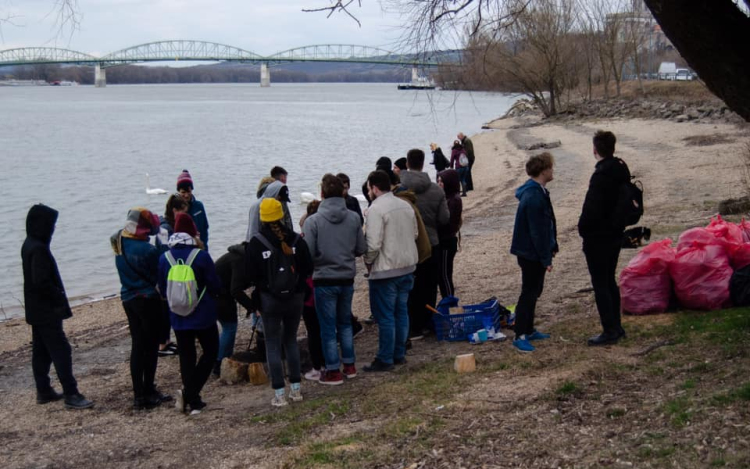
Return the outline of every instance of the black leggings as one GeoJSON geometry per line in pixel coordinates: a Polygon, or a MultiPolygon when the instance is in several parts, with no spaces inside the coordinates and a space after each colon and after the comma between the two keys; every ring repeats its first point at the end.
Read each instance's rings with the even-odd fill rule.
{"type": "Polygon", "coordinates": [[[453,237],[447,239],[441,240],[437,250],[433,251],[433,255],[438,256],[439,267],[438,280],[438,285],[442,299],[448,296],[455,296],[455,289],[453,281],[453,271],[454,261],[458,247],[458,237],[453,237]]]}
{"type": "Polygon", "coordinates": [[[285,383],[282,361],[282,345],[285,351],[290,383],[301,383],[300,359],[297,338],[298,329],[303,307],[303,293],[297,293],[292,298],[283,300],[275,298],[269,293],[261,292],[261,309],[266,345],[267,360],[272,380],[272,389],[284,389],[285,383]]]}
{"type": "Polygon", "coordinates": [[[174,330],[177,340],[180,368],[184,392],[183,396],[187,403],[192,403],[200,399],[200,393],[210,375],[218,353],[219,338],[217,325],[213,324],[209,328],[197,330],[174,330]],[[202,354],[196,365],[197,353],[195,344],[196,338],[202,349],[202,354]]]}
{"type": "Polygon", "coordinates": [[[130,369],[134,394],[134,398],[142,398],[155,392],[154,380],[157,367],[158,354],[162,309],[162,301],[158,298],[146,298],[141,297],[122,302],[128,321],[131,339],[130,369]]]}
{"type": "Polygon", "coordinates": [[[535,307],[538,299],[542,293],[543,289],[546,270],[545,266],[541,263],[537,261],[532,261],[521,257],[517,257],[518,263],[521,268],[522,276],[522,282],[521,293],[516,308],[516,315],[514,331],[517,338],[522,335],[528,335],[534,332],[535,307]]]}

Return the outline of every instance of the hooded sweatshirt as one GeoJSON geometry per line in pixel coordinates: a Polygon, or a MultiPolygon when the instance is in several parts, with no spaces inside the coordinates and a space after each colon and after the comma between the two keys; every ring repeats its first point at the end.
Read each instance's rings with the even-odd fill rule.
{"type": "Polygon", "coordinates": [[[449,223],[450,219],[450,215],[447,204],[445,194],[439,186],[431,181],[427,173],[420,171],[409,170],[401,173],[401,180],[402,184],[405,188],[414,192],[417,198],[416,204],[421,215],[429,236],[431,246],[436,246],[439,244],[438,227],[449,223]]]}
{"type": "Polygon", "coordinates": [[[461,227],[462,219],[462,200],[460,196],[460,180],[457,170],[449,169],[439,173],[439,177],[443,182],[443,189],[445,193],[447,203],[450,214],[450,219],[449,223],[438,227],[438,232],[440,240],[447,240],[456,236],[461,227]]]}
{"type": "Polygon", "coordinates": [[[356,272],[355,258],[366,253],[367,246],[358,215],[347,208],[344,197],[330,197],[322,200],[317,212],[306,219],[303,229],[305,241],[309,249],[314,264],[313,281],[315,286],[352,285],[356,272]]]}
{"type": "Polygon", "coordinates": [[[115,255],[115,263],[121,283],[121,298],[123,302],[139,297],[154,298],[158,299],[159,295],[156,290],[158,261],[161,253],[158,248],[149,243],[149,236],[157,234],[159,229],[158,218],[148,210],[141,208],[129,210],[125,228],[115,233],[110,239],[115,255]]]}
{"type": "Polygon", "coordinates": [[[27,323],[31,325],[55,325],[72,316],[70,308],[56,262],[51,252],[50,247],[51,240],[58,214],[56,210],[42,204],[36,204],[29,210],[26,221],[27,237],[23,244],[21,252],[24,280],[24,288],[25,314],[27,323]]]}
{"type": "Polygon", "coordinates": [[[219,301],[218,317],[220,322],[237,322],[236,302],[243,306],[248,311],[253,310],[254,306],[251,300],[244,291],[251,285],[247,279],[245,264],[246,260],[246,243],[236,245],[230,246],[225,254],[218,258],[215,263],[216,272],[221,281],[221,294],[219,301]]]}
{"type": "MultiPolygon", "coordinates": [[[[252,205],[249,212],[249,220],[248,229],[246,235],[246,241],[249,242],[255,235],[259,233],[261,224],[260,217],[260,205],[263,199],[270,198],[276,198],[282,192],[282,188],[287,187],[281,181],[274,181],[267,186],[260,199],[256,200],[252,205]]],[[[281,201],[284,214],[283,222],[291,232],[293,230],[293,225],[287,203],[286,201],[281,201]]],[[[285,188],[287,197],[288,199],[288,189],[285,188]]]]}
{"type": "Polygon", "coordinates": [[[525,184],[518,188],[515,195],[519,202],[516,214],[513,236],[510,252],[518,257],[522,257],[528,260],[540,262],[545,267],[552,265],[552,254],[558,250],[556,226],[556,222],[550,198],[549,192],[536,181],[529,179],[525,184]]]}

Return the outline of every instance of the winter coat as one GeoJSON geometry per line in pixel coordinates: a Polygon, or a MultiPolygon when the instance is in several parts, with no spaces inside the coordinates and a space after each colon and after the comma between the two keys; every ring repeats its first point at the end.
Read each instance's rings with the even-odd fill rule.
{"type": "Polygon", "coordinates": [[[362,213],[359,201],[357,198],[347,194],[345,198],[346,206],[348,209],[354,212],[359,216],[360,220],[360,225],[363,225],[364,221],[364,217],[362,213]]]}
{"type": "Polygon", "coordinates": [[[443,188],[446,198],[447,205],[450,213],[450,221],[446,224],[438,227],[438,233],[440,241],[448,240],[455,237],[461,228],[462,222],[462,200],[460,194],[461,190],[459,176],[457,171],[452,169],[441,171],[438,175],[443,182],[443,188]]]}
{"type": "Polygon", "coordinates": [[[394,196],[392,192],[387,192],[376,198],[372,203],[368,211],[366,229],[367,252],[365,256],[365,263],[372,266],[369,277],[370,281],[397,277],[413,273],[418,262],[418,255],[416,243],[408,241],[417,239],[418,233],[416,218],[413,208],[406,202],[394,196]]]}
{"type": "Polygon", "coordinates": [[[412,208],[416,218],[418,229],[418,235],[416,242],[418,253],[418,264],[421,264],[432,256],[432,247],[429,236],[419,211],[416,205],[416,195],[411,191],[399,186],[393,190],[393,194],[398,198],[407,202],[412,208]]]}
{"type": "Polygon", "coordinates": [[[56,262],[50,250],[50,245],[58,215],[57,211],[42,204],[38,204],[31,207],[27,215],[26,224],[27,237],[23,244],[21,252],[24,281],[24,302],[26,322],[32,326],[47,325],[55,325],[72,316],[72,314],[56,262]]]}
{"type": "Polygon", "coordinates": [[[448,167],[448,161],[444,154],[443,155],[442,149],[438,147],[435,151],[432,152],[433,156],[433,160],[431,164],[435,165],[435,169],[438,173],[444,170],[448,167]]]}
{"type": "Polygon", "coordinates": [[[558,250],[556,226],[556,222],[549,194],[547,190],[534,180],[530,179],[516,190],[516,198],[520,201],[517,209],[510,253],[531,261],[536,261],[547,267],[552,265],[552,257],[558,250]]]}
{"type": "MultiPolygon", "coordinates": [[[[262,195],[262,198],[256,200],[251,206],[249,213],[249,218],[248,229],[246,235],[246,241],[249,242],[260,230],[261,225],[260,216],[260,205],[263,199],[270,198],[277,198],[282,189],[285,185],[279,181],[274,181],[268,185],[262,195]]],[[[286,202],[281,201],[284,214],[283,222],[289,231],[293,231],[293,225],[288,207],[286,202]]]]}
{"type": "Polygon", "coordinates": [[[230,301],[220,301],[220,306],[218,312],[219,321],[224,322],[236,322],[236,308],[235,301],[249,311],[253,310],[254,306],[250,298],[244,291],[251,286],[246,274],[246,243],[236,245],[230,246],[225,254],[219,257],[215,263],[216,272],[221,281],[221,290],[220,295],[223,300],[232,300],[230,301]]]}
{"type": "MultiPolygon", "coordinates": [[[[200,330],[208,328],[215,324],[217,320],[217,310],[216,297],[221,291],[221,281],[216,272],[215,265],[209,254],[201,249],[198,254],[194,260],[192,267],[195,274],[199,295],[205,287],[206,290],[196,308],[191,314],[185,317],[177,315],[170,311],[170,321],[174,330],[200,330]]],[[[164,253],[159,259],[158,272],[158,287],[163,296],[167,294],[167,277],[171,266],[164,253]]],[[[198,248],[179,244],[169,249],[176,262],[180,259],[186,261],[192,250],[198,248]]]]}
{"type": "Polygon", "coordinates": [[[461,142],[469,160],[469,166],[472,167],[474,163],[475,159],[475,155],[473,147],[473,143],[469,137],[465,136],[461,142]]]}
{"type": "MultiPolygon", "coordinates": [[[[256,292],[268,292],[268,264],[270,258],[268,254],[268,249],[255,235],[247,246],[246,268],[247,281],[256,286],[254,293],[254,300],[259,301],[256,292]]],[[[284,240],[291,246],[294,238],[298,237],[294,249],[295,266],[297,270],[298,280],[295,293],[304,293],[306,289],[306,280],[313,272],[313,265],[309,250],[304,238],[287,229],[284,240]]],[[[281,242],[267,225],[261,225],[260,233],[268,240],[275,249],[281,250],[281,242]]],[[[259,307],[258,302],[254,306],[259,307]]]]}
{"type": "Polygon", "coordinates": [[[356,258],[364,254],[367,247],[359,218],[355,213],[347,208],[343,197],[330,197],[322,200],[317,212],[306,219],[303,227],[304,237],[314,264],[313,280],[315,286],[351,285],[356,274],[356,258]]]}
{"type": "Polygon", "coordinates": [[[621,159],[613,157],[603,159],[596,163],[595,170],[591,177],[578,224],[578,230],[581,237],[586,238],[621,238],[626,227],[614,225],[612,219],[618,200],[619,189],[622,184],[630,180],[630,173],[628,167],[621,159]]]}
{"type": "Polygon", "coordinates": [[[457,170],[461,168],[460,161],[460,155],[467,152],[464,149],[462,145],[457,145],[452,148],[451,153],[451,157],[449,167],[457,170]]]}
{"type": "Polygon", "coordinates": [[[413,171],[402,171],[401,176],[402,185],[406,188],[414,192],[417,198],[416,203],[428,233],[431,245],[436,247],[439,243],[439,239],[437,230],[439,226],[449,223],[450,219],[450,214],[448,208],[444,191],[436,184],[430,181],[429,175],[421,171],[413,171]]]}
{"type": "Polygon", "coordinates": [[[195,223],[201,239],[205,247],[206,251],[208,251],[209,241],[209,225],[203,204],[192,196],[192,199],[188,205],[188,213],[192,218],[195,223]]]}
{"type": "Polygon", "coordinates": [[[156,289],[159,258],[161,254],[157,248],[146,240],[139,240],[122,237],[120,241],[123,254],[115,256],[115,262],[121,284],[121,300],[125,302],[137,297],[154,298],[160,298],[156,289]]]}

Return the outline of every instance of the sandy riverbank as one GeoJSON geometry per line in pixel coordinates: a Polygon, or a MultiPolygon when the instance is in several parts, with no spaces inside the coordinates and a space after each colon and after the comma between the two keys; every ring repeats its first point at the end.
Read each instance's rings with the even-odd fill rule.
{"type": "MultiPolygon", "coordinates": [[[[526,178],[522,165],[530,153],[518,148],[518,144],[559,140],[563,144],[552,152],[556,158],[555,179],[549,186],[557,217],[561,249],[539,305],[538,324],[547,330],[562,319],[578,318],[595,332],[597,323],[591,295],[575,292],[590,285],[575,226],[594,162],[591,152],[591,135],[600,128],[614,131],[618,138],[617,155],[625,159],[646,188],[646,214],[641,223],[654,229],[653,240],[676,235],[687,227],[705,223],[720,200],[744,194],[738,152],[749,139],[747,131],[728,125],[696,124],[641,120],[609,120],[515,128],[521,121],[503,120],[492,123],[489,130],[473,137],[477,155],[474,178],[476,190],[464,200],[465,218],[461,250],[456,259],[455,281],[459,297],[470,303],[495,295],[505,304],[516,303],[521,277],[514,257],[508,253],[516,204],[513,192],[526,178]],[[726,134],[726,142],[710,146],[688,146],[684,139],[693,135],[726,134]]],[[[6,467],[97,467],[103,464],[115,467],[274,467],[294,456],[294,451],[270,438],[252,417],[269,413],[270,390],[265,387],[227,386],[211,380],[203,392],[209,410],[194,418],[183,417],[170,406],[145,413],[132,412],[130,382],[127,362],[130,346],[124,314],[118,300],[108,300],[76,307],[72,318],[64,324],[74,349],[74,366],[81,390],[97,404],[91,412],[67,412],[59,404],[35,405],[30,365],[30,328],[20,319],[0,323],[0,418],[2,422],[0,455],[6,467]]],[[[306,399],[340,395],[353,387],[364,393],[388,381],[397,386],[412,368],[473,348],[467,344],[439,344],[429,340],[415,344],[405,371],[387,376],[361,376],[335,389],[313,384],[302,384],[306,399]]],[[[177,358],[161,358],[157,375],[161,389],[171,392],[180,387],[177,358]]],[[[359,367],[373,359],[378,332],[370,327],[356,344],[359,367]]],[[[515,386],[542,392],[553,382],[523,371],[515,376],[515,386]]],[[[368,317],[366,282],[359,276],[354,305],[356,315],[368,317]]],[[[384,425],[383,421],[350,419],[345,426],[375,431],[384,425]]],[[[509,344],[493,344],[495,357],[514,357],[509,344]]],[[[482,381],[464,393],[484,393],[500,384],[482,381]]],[[[241,320],[237,350],[244,346],[249,335],[249,325],[241,320]]],[[[621,269],[636,251],[625,251],[621,257],[621,269]]],[[[541,348],[537,355],[543,360],[554,351],[541,348]]],[[[346,431],[331,423],[325,433],[346,431]]],[[[567,339],[581,344],[584,336],[567,339]]]]}

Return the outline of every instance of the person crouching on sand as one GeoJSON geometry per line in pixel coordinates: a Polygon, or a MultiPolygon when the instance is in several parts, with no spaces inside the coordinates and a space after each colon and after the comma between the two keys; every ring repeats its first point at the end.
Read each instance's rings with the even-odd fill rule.
{"type": "Polygon", "coordinates": [[[184,413],[189,408],[193,414],[200,412],[206,405],[202,400],[200,393],[210,375],[218,353],[217,305],[215,298],[221,290],[221,282],[216,272],[214,263],[208,253],[198,248],[197,235],[194,224],[188,214],[178,213],[175,218],[175,232],[169,239],[169,251],[159,258],[158,275],[159,292],[163,295],[167,295],[168,276],[172,266],[180,260],[187,265],[191,266],[195,276],[199,298],[196,308],[186,316],[177,315],[170,309],[171,324],[177,338],[178,351],[183,389],[177,392],[176,407],[184,413]],[[197,355],[195,343],[197,339],[202,349],[202,354],[196,364],[197,355]]]}
{"type": "Polygon", "coordinates": [[[529,342],[539,340],[548,339],[550,335],[537,331],[534,327],[534,316],[536,303],[543,290],[545,273],[552,271],[552,260],[559,250],[556,235],[556,222],[550,196],[545,184],[553,180],[553,156],[547,152],[533,156],[526,162],[526,171],[530,178],[526,183],[517,189],[515,197],[519,198],[510,253],[516,255],[522,274],[522,285],[521,292],[516,308],[515,337],[512,345],[520,352],[533,352],[536,348],[529,342]]]}
{"type": "Polygon", "coordinates": [[[133,409],[137,410],[153,408],[172,398],[157,391],[154,382],[157,365],[162,303],[160,296],[156,289],[158,264],[160,251],[149,242],[149,237],[157,234],[159,230],[159,220],[157,216],[145,208],[138,207],[129,210],[124,228],[113,235],[110,240],[115,256],[115,263],[121,283],[121,299],[128,322],[131,339],[130,369],[134,395],[133,409]]]}
{"type": "Polygon", "coordinates": [[[283,222],[284,212],[281,202],[273,198],[264,198],[259,207],[259,213],[261,224],[259,232],[252,237],[249,243],[246,264],[247,281],[256,286],[253,296],[260,311],[265,333],[267,361],[274,391],[272,405],[278,407],[286,405],[284,370],[282,364],[282,344],[286,352],[287,368],[290,384],[289,398],[293,401],[302,401],[300,359],[297,336],[300,319],[302,315],[306,278],[312,274],[313,266],[307,244],[299,235],[288,229],[283,222]]]}

